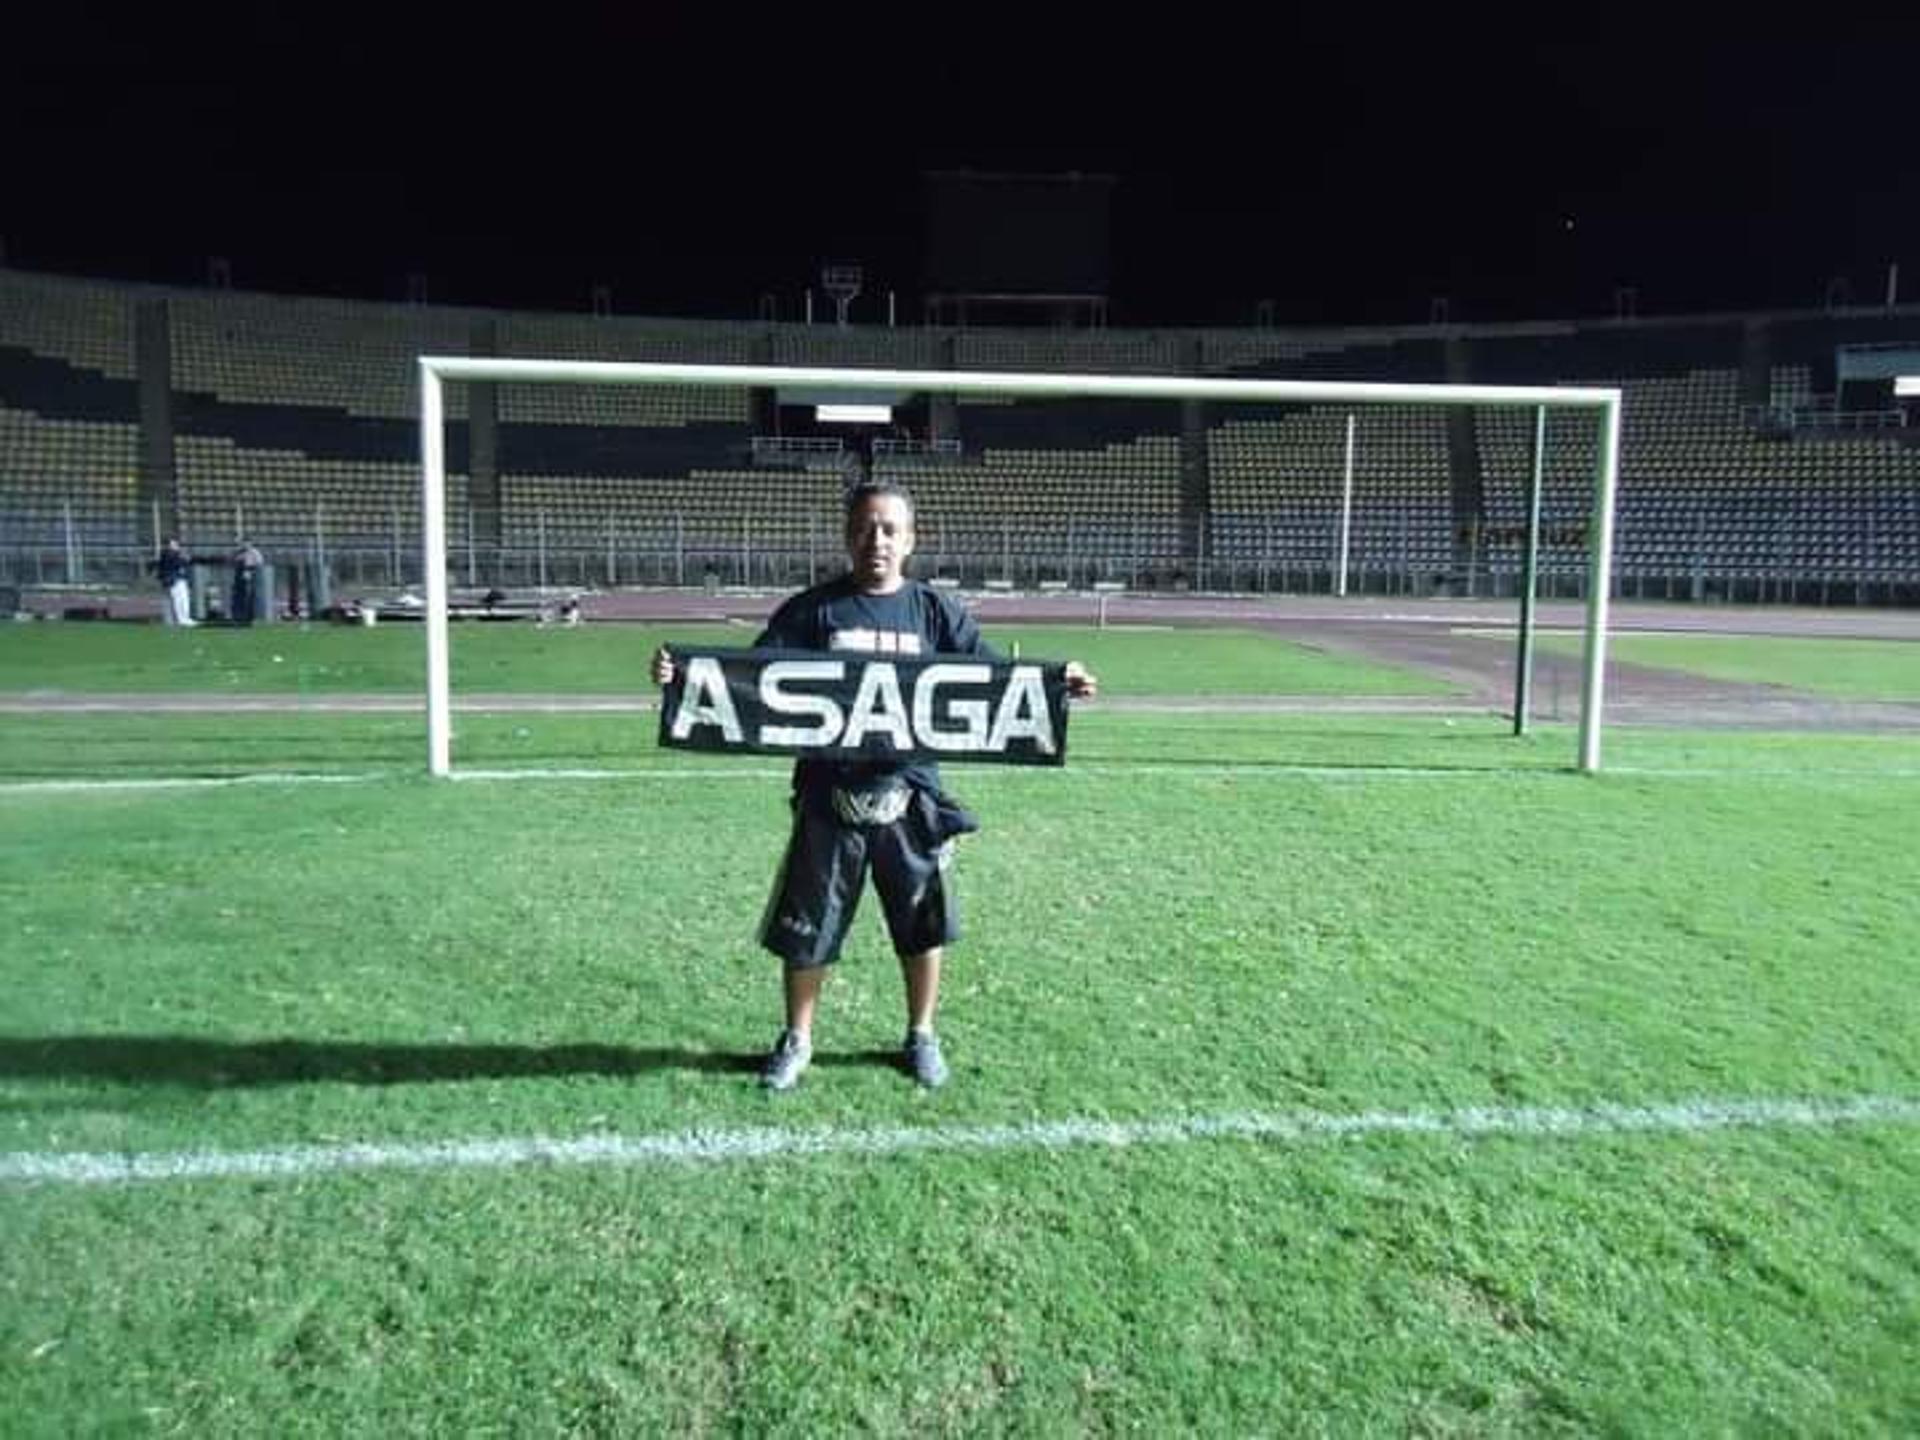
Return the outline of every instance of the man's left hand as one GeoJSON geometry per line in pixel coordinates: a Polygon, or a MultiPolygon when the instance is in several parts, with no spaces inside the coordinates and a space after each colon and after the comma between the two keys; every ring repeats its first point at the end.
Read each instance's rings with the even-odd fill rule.
{"type": "Polygon", "coordinates": [[[1076,661],[1067,663],[1064,670],[1068,697],[1076,699],[1092,699],[1097,695],[1098,687],[1097,678],[1076,661]]]}

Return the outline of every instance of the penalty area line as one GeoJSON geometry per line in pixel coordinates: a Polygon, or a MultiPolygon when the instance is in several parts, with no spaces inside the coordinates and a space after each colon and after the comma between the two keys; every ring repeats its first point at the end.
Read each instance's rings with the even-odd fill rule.
{"type": "MultiPolygon", "coordinates": [[[[1571,767],[1428,766],[1285,762],[1091,762],[1070,763],[1062,772],[1043,767],[1012,767],[992,772],[993,778],[1041,773],[1100,780],[1147,777],[1205,779],[1311,779],[1357,783],[1419,779],[1452,780],[1555,780],[1575,776],[1571,767]]],[[[235,776],[77,777],[31,780],[0,780],[0,796],[73,795],[369,783],[421,779],[418,771],[372,772],[261,772],[235,776]]],[[[550,781],[714,781],[784,779],[791,775],[789,767],[733,765],[723,767],[657,766],[626,768],[567,767],[514,769],[464,768],[450,772],[450,781],[475,784],[550,781]]],[[[1906,767],[1843,769],[1665,767],[1616,764],[1607,766],[1604,775],[1642,779],[1757,779],[1808,781],[1909,781],[1920,777],[1920,770],[1906,767]]],[[[967,776],[967,785],[977,783],[990,772],[978,769],[967,776]]]]}
{"type": "MultiPolygon", "coordinates": [[[[1571,772],[1546,768],[1506,770],[1496,768],[1235,763],[1095,762],[1068,765],[1063,772],[1046,767],[1008,767],[1012,769],[1108,780],[1119,777],[1256,778],[1311,778],[1356,780],[1435,779],[1563,775],[1571,772]]],[[[0,796],[73,795],[365,783],[419,780],[419,771],[378,772],[262,772],[236,776],[84,777],[0,782],[0,796]]],[[[569,767],[512,769],[477,767],[453,769],[446,778],[455,783],[478,784],[553,781],[706,781],[786,779],[793,773],[788,766],[731,765],[722,767],[656,766],[630,768],[569,767]]],[[[970,784],[982,777],[978,770],[967,777],[970,784]]]]}
{"type": "Polygon", "coordinates": [[[1053,1151],[1231,1141],[1294,1144],[1385,1136],[1473,1139],[1492,1137],[1567,1139],[1628,1135],[1693,1135],[1732,1130],[1830,1129],[1853,1125],[1920,1124],[1920,1099],[1865,1095],[1829,1098],[1699,1098],[1647,1105],[1601,1104],[1584,1107],[1473,1107],[1447,1110],[1243,1113],[1128,1121],[1076,1118],[1005,1125],[847,1129],[759,1128],[566,1138],[539,1136],[418,1143],[376,1142],[163,1152],[0,1152],[0,1185],[102,1186],[194,1179],[294,1179],[379,1171],[482,1171],[530,1167],[635,1168],[845,1157],[870,1159],[953,1152],[1053,1151]]]}
{"type": "MultiPolygon", "coordinates": [[[[373,772],[263,772],[232,776],[74,777],[55,779],[0,781],[0,796],[76,794],[366,783],[421,780],[420,772],[394,770],[373,772]]],[[[513,770],[472,769],[452,771],[450,780],[465,781],[717,779],[787,777],[791,770],[761,767],[687,768],[659,766],[629,769],[566,768],[513,770]]]]}
{"type": "Polygon", "coordinates": [[[366,783],[396,777],[394,772],[262,772],[227,776],[84,777],[0,782],[0,794],[18,795],[228,788],[257,786],[366,783]]]}

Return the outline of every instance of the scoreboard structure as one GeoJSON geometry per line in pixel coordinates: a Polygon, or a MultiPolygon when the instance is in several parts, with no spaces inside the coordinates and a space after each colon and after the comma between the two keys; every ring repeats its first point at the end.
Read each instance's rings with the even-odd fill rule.
{"type": "Polygon", "coordinates": [[[1035,320],[1064,325],[1104,325],[1112,280],[1112,219],[1115,176],[1077,172],[1033,175],[962,171],[925,174],[927,322],[933,324],[1035,320]]]}

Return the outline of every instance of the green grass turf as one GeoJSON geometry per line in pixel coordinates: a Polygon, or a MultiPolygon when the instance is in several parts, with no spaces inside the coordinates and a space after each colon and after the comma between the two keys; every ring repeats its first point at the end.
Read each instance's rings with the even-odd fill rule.
{"type": "MultiPolygon", "coordinates": [[[[270,694],[421,693],[424,685],[424,638],[419,626],[287,626],[177,631],[158,626],[46,624],[0,628],[0,691],[270,694]]],[[[1264,632],[1247,630],[1135,631],[1064,627],[997,626],[989,640],[1030,658],[1081,659],[1109,686],[1138,695],[1195,694],[1444,694],[1449,687],[1423,674],[1335,655],[1264,632]]],[[[757,631],[750,625],[599,624],[567,629],[518,624],[470,624],[451,627],[450,678],[455,693],[647,694],[647,664],[658,643],[748,645],[757,631]]]]}
{"type": "MultiPolygon", "coordinates": [[[[425,721],[420,713],[366,714],[297,710],[289,712],[192,714],[153,712],[0,714],[0,781],[119,779],[342,773],[418,776],[426,769],[425,721]]],[[[1362,771],[1407,768],[1489,771],[1551,771],[1573,767],[1577,746],[1572,726],[1543,724],[1515,739],[1505,718],[1489,714],[1391,716],[1260,712],[1152,714],[1103,708],[1075,706],[1069,728],[1069,773],[1086,766],[1210,767],[1228,763],[1258,768],[1316,767],[1362,771]]],[[[560,713],[534,712],[455,713],[453,743],[454,769],[785,772],[779,757],[719,758],[657,747],[657,712],[560,713]]],[[[1908,735],[1690,732],[1615,726],[1603,736],[1603,763],[1609,768],[1730,772],[1888,773],[1920,769],[1920,737],[1908,735]]],[[[947,772],[959,787],[980,769],[951,761],[947,772]]]]}
{"type": "MultiPolygon", "coordinates": [[[[1840,699],[1920,700],[1920,643],[1876,640],[1759,636],[1616,633],[1608,639],[1610,662],[1684,671],[1720,680],[1769,685],[1840,699]]],[[[1540,637],[1540,648],[1568,655],[1582,654],[1584,642],[1577,636],[1555,635],[1540,637]]]]}
{"type": "MultiPolygon", "coordinates": [[[[870,906],[823,1003],[817,1066],[793,1096],[763,1096],[743,1069],[777,1024],[776,972],[750,939],[783,834],[778,765],[617,778],[0,795],[0,955],[10,992],[0,1035],[0,1120],[9,1150],[138,1151],[375,1139],[997,1124],[1301,1109],[1326,1112],[1788,1095],[1920,1094],[1919,920],[1906,837],[1920,789],[1915,742],[1840,737],[1638,736],[1643,758],[1712,757],[1722,774],[1572,776],[1561,758],[1409,773],[1409,757],[1530,752],[1484,727],[1108,715],[1074,735],[1103,760],[1060,772],[952,767],[951,781],[988,821],[959,860],[971,931],[950,961],[944,1015],[954,1083],[921,1095],[884,1060],[899,1032],[899,979],[870,906]],[[1218,763],[1260,748],[1341,755],[1324,770],[1218,763]]],[[[0,1186],[0,1384],[17,1434],[146,1429],[199,1433],[980,1431],[1902,1433],[1920,1413],[1919,1133],[1893,1125],[1840,1131],[1472,1141],[1443,1136],[578,1170],[182,1182],[104,1190],[0,1186]]]]}
{"type": "Polygon", "coordinates": [[[1418,671],[1368,662],[1261,631],[1234,629],[1131,630],[1023,625],[989,627],[987,638],[1006,652],[1018,644],[1022,656],[1080,660],[1116,693],[1146,696],[1294,695],[1413,696],[1454,694],[1457,688],[1418,671]]]}

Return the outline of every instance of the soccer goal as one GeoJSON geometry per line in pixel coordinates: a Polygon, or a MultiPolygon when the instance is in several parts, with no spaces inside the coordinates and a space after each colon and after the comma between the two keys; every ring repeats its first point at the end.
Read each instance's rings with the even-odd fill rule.
{"type": "MultiPolygon", "coordinates": [[[[1563,425],[1591,419],[1591,480],[1591,506],[1578,530],[1585,543],[1585,641],[1578,729],[1578,769],[1599,771],[1622,393],[1616,388],[1338,382],[1181,376],[658,363],[424,356],[418,358],[421,386],[422,562],[426,633],[429,770],[436,777],[451,773],[448,614],[446,396],[447,382],[542,386],[709,387],[809,395],[827,403],[839,396],[854,404],[877,393],[939,395],[962,401],[1081,400],[1199,402],[1235,406],[1241,414],[1260,407],[1348,407],[1363,414],[1379,406],[1448,410],[1466,407],[1532,414],[1535,424],[1531,531],[1537,532],[1541,467],[1550,413],[1563,416],[1563,425]]],[[[1529,536],[1520,621],[1522,686],[1531,654],[1535,534],[1529,536]]],[[[1337,543],[1339,582],[1344,593],[1347,538],[1343,517],[1337,543]]],[[[1352,422],[1348,421],[1347,485],[1351,492],[1352,422]]],[[[1524,687],[1515,714],[1525,715],[1524,687]]]]}

